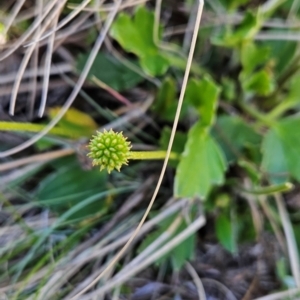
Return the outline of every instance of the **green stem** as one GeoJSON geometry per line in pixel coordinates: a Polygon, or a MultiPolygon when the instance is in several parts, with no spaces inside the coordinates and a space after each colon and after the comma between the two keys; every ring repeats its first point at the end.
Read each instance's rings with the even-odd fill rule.
{"type": "Polygon", "coordinates": [[[261,187],[254,190],[247,190],[243,189],[244,191],[244,192],[252,194],[261,195],[268,195],[272,194],[285,192],[290,191],[293,187],[293,185],[291,183],[287,182],[285,183],[276,185],[272,185],[267,187],[261,187]]]}
{"type": "Polygon", "coordinates": [[[297,103],[289,101],[284,101],[275,107],[272,111],[268,113],[268,118],[274,120],[281,116],[282,115],[288,110],[293,108],[293,107],[297,105],[297,103]]]}
{"type": "Polygon", "coordinates": [[[239,103],[242,109],[250,115],[269,127],[275,126],[274,125],[274,121],[269,118],[268,116],[261,113],[253,107],[248,104],[243,103],[245,102],[241,102],[239,103]]]}
{"type": "MultiPolygon", "coordinates": [[[[34,132],[38,132],[42,131],[45,127],[44,125],[40,124],[25,123],[13,122],[0,122],[0,130],[3,131],[17,131],[34,132]]],[[[80,135],[79,133],[72,130],[68,130],[61,128],[59,128],[55,127],[57,128],[53,128],[48,132],[50,133],[61,136],[72,137],[79,137],[80,135]]]]}
{"type": "MultiPolygon", "coordinates": [[[[163,151],[163,150],[161,151],[131,151],[130,150],[128,159],[139,160],[158,159],[165,159],[167,151],[163,151]]],[[[174,159],[175,160],[179,159],[179,154],[174,152],[171,152],[170,155],[170,159],[174,159]]]]}

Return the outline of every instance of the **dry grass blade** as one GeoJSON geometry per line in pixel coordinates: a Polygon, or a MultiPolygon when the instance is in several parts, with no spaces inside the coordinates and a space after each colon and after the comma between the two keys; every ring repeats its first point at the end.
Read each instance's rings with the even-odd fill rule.
{"type": "Polygon", "coordinates": [[[173,235],[180,225],[182,221],[182,216],[178,215],[166,231],[165,231],[157,238],[145,249],[137,256],[130,262],[127,264],[125,266],[116,276],[116,278],[125,274],[131,269],[134,268],[141,263],[148,257],[153,253],[162,245],[173,235]]]}
{"type": "Polygon", "coordinates": [[[192,278],[197,288],[197,289],[199,300],[206,300],[206,297],[204,288],[200,278],[197,273],[195,269],[194,269],[190,263],[186,263],[186,268],[188,272],[192,278]]]}
{"type": "Polygon", "coordinates": [[[39,162],[44,162],[58,158],[74,154],[75,150],[73,149],[61,149],[63,150],[58,150],[45,153],[35,155],[20,159],[5,163],[0,164],[0,171],[5,171],[19,167],[27,164],[39,162]]]}
{"type": "MultiPolygon", "coordinates": [[[[62,62],[55,65],[51,66],[50,73],[51,75],[55,75],[63,73],[71,72],[73,70],[73,66],[71,64],[62,62]]],[[[42,76],[45,69],[41,68],[36,69],[38,70],[32,69],[27,69],[23,74],[22,79],[26,79],[31,78],[35,76],[42,76]]],[[[17,74],[15,73],[9,73],[4,76],[0,76],[0,85],[4,85],[8,83],[13,82],[16,78],[17,74]]]]}
{"type": "MultiPolygon", "coordinates": [[[[149,256],[138,265],[134,268],[132,268],[125,273],[119,276],[117,274],[108,282],[103,286],[91,293],[80,297],[80,300],[87,300],[98,296],[108,292],[117,286],[125,282],[131,277],[137,274],[144,269],[156,261],[161,257],[167,253],[182,242],[191,235],[198,231],[202,227],[203,227],[205,223],[205,219],[203,215],[201,215],[184,230],[172,239],[166,244],[155,252],[149,256]]],[[[74,297],[70,298],[74,300],[74,297]]],[[[65,299],[69,299],[68,297],[65,299]]]]}
{"type": "MultiPolygon", "coordinates": [[[[82,11],[95,12],[108,12],[114,9],[114,4],[109,4],[105,5],[102,5],[100,8],[100,5],[95,5],[92,7],[87,7],[81,10],[84,10],[82,11]]],[[[123,10],[123,9],[138,5],[143,4],[149,1],[150,0],[138,0],[134,1],[130,0],[120,6],[119,9],[119,10],[123,10]]],[[[70,4],[67,6],[71,9],[77,9],[78,7],[79,6],[74,4],[70,4]]]]}
{"type": "Polygon", "coordinates": [[[59,0],[54,0],[51,2],[47,4],[49,5],[45,6],[44,11],[41,17],[36,18],[35,20],[29,29],[23,34],[22,35],[9,49],[0,55],[0,61],[4,60],[6,58],[16,51],[35,31],[41,24],[58,1],[59,0]]]}
{"type": "Polygon", "coordinates": [[[299,299],[300,295],[300,289],[298,288],[294,289],[289,289],[291,290],[276,293],[262,297],[260,297],[253,300],[279,300],[288,299],[295,300],[299,299]]]}
{"type": "Polygon", "coordinates": [[[223,292],[226,297],[225,299],[232,300],[238,300],[235,296],[225,285],[218,281],[211,278],[203,278],[202,281],[202,283],[211,283],[219,288],[219,290],[223,292]]]}
{"type": "Polygon", "coordinates": [[[24,4],[26,0],[18,0],[15,4],[13,8],[9,18],[8,18],[6,23],[4,27],[4,35],[6,35],[14,21],[19,12],[24,4]]]}
{"type": "MultiPolygon", "coordinates": [[[[42,95],[41,102],[38,114],[40,118],[41,117],[43,116],[45,110],[48,92],[51,64],[52,60],[53,48],[55,37],[55,28],[56,30],[59,14],[57,12],[56,16],[53,21],[53,25],[52,25],[54,28],[53,32],[50,36],[46,51],[45,65],[44,67],[45,73],[44,71],[43,82],[42,95]]],[[[58,7],[59,11],[60,12],[64,6],[67,0],[62,0],[58,7]]]]}
{"type": "MultiPolygon", "coordinates": [[[[31,61],[31,67],[34,72],[33,76],[31,79],[31,88],[29,92],[30,94],[28,102],[29,103],[29,107],[28,111],[29,111],[28,115],[29,119],[32,119],[34,110],[34,106],[36,98],[38,88],[36,87],[38,86],[37,81],[38,58],[39,54],[39,46],[38,43],[34,50],[31,61]]],[[[36,0],[35,5],[35,12],[38,18],[40,18],[42,14],[43,8],[43,2],[38,0],[36,0]]],[[[41,31],[40,30],[40,25],[37,29],[37,32],[41,31]]],[[[20,87],[22,86],[19,86],[19,93],[20,91],[20,87]]]]}
{"type": "MultiPolygon", "coordinates": [[[[10,102],[9,113],[12,115],[14,115],[17,96],[18,94],[20,84],[23,78],[23,75],[30,59],[35,49],[35,45],[32,45],[31,47],[27,49],[24,57],[17,73],[16,79],[15,79],[10,102]]],[[[39,37],[46,29],[51,23],[54,18],[56,18],[62,7],[61,3],[58,3],[56,9],[55,8],[47,19],[43,27],[35,33],[35,37],[39,37]]]]}
{"type": "MultiPolygon", "coordinates": [[[[61,286],[66,281],[72,278],[81,267],[95,259],[100,259],[113,252],[118,250],[118,248],[123,246],[132,234],[134,226],[140,216],[138,215],[132,219],[131,222],[127,222],[118,229],[111,230],[109,234],[104,237],[98,244],[93,247],[91,247],[89,243],[80,246],[68,255],[70,256],[62,260],[57,266],[56,270],[64,269],[64,281],[60,279],[59,282],[61,286]],[[129,227],[131,231],[127,233],[129,227]],[[85,246],[85,249],[81,249],[85,246]]],[[[155,226],[187,205],[188,200],[186,199],[174,202],[171,206],[166,208],[154,218],[145,223],[140,232],[138,237],[142,237],[146,233],[153,229],[155,226]]],[[[70,299],[93,280],[97,277],[99,273],[106,267],[102,266],[99,271],[97,270],[76,287],[65,299],[70,299]]],[[[55,270],[52,275],[55,276],[55,270]]]]}
{"type": "Polygon", "coordinates": [[[119,1],[116,5],[116,10],[111,12],[104,26],[97,39],[88,59],[84,68],[72,92],[66,101],[66,102],[62,108],[49,124],[40,132],[27,141],[22,144],[11,149],[6,151],[0,152],[0,158],[6,157],[12,155],[21,151],[31,146],[32,145],[51,130],[55,126],[70,107],[80,91],[83,84],[87,77],[89,71],[94,61],[96,56],[100,49],[102,45],[110,27],[113,21],[118,9],[119,1]]]}
{"type": "MultiPolygon", "coordinates": [[[[70,255],[76,265],[80,264],[81,265],[86,263],[97,257],[105,255],[123,245],[130,237],[132,235],[132,231],[129,233],[116,240],[116,230],[104,238],[96,245],[93,247],[90,246],[90,243],[86,243],[85,245],[82,245],[73,251],[70,255]],[[104,245],[109,242],[112,244],[104,247],[104,245]],[[83,246],[86,248],[83,251],[83,246]]],[[[141,236],[151,230],[160,223],[167,218],[180,210],[187,205],[188,201],[187,199],[183,199],[175,202],[166,208],[160,213],[156,216],[144,224],[138,235],[141,236]]],[[[118,232],[117,236],[120,234],[118,232]]]]}
{"type": "MultiPolygon", "coordinates": [[[[88,5],[91,0],[87,0],[85,1],[84,1],[71,13],[57,25],[57,27],[51,30],[41,37],[39,37],[28,43],[24,46],[27,47],[33,45],[52,35],[58,30],[60,29],[68,23],[74,18],[83,10],[86,5],[88,5]]],[[[64,5],[66,2],[67,1],[63,1],[64,5]]]]}
{"type": "Polygon", "coordinates": [[[160,175],[159,179],[151,200],[144,215],[136,229],[128,241],[118,254],[117,254],[113,260],[101,274],[88,286],[78,294],[71,299],[76,299],[97,283],[118,261],[122,256],[128,248],[140,230],[146,219],[153,205],[161,185],[166,169],[170,155],[176,131],[178,123],[187,83],[191,66],[196,43],[201,20],[204,2],[203,0],[199,0],[199,6],[196,20],[195,25],[195,29],[192,40],[189,54],[186,67],[179,99],[177,108],[174,120],[171,134],[168,146],[166,155],[160,175]]]}
{"type": "Polygon", "coordinates": [[[292,272],[297,288],[300,288],[300,265],[299,254],[297,244],[295,239],[294,232],[293,228],[284,204],[284,201],[281,195],[277,194],[276,193],[275,197],[281,220],[285,235],[286,238],[288,251],[289,255],[290,265],[292,272]]]}

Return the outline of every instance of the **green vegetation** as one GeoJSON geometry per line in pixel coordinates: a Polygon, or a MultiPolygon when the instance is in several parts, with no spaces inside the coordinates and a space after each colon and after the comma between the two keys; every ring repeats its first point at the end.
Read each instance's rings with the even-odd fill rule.
{"type": "Polygon", "coordinates": [[[180,282],[188,282],[184,269],[195,282],[202,282],[207,295],[210,295],[206,279],[216,280],[209,272],[224,264],[223,276],[216,277],[237,299],[251,299],[291,288],[296,296],[300,289],[299,250],[300,248],[299,188],[300,184],[300,55],[299,55],[300,8],[296,1],[270,1],[226,0],[206,1],[197,42],[171,152],[167,152],[187,64],[187,45],[191,44],[191,32],[198,6],[191,1],[178,1],[175,8],[169,2],[149,1],[141,6],[133,1],[121,1],[121,7],[110,25],[109,22],[118,5],[99,1],[66,1],[65,7],[51,6],[51,3],[41,7],[48,29],[33,23],[43,17],[35,12],[28,17],[26,4],[18,8],[18,2],[8,7],[0,5],[0,46],[4,45],[0,63],[5,66],[0,77],[0,198],[3,216],[0,216],[0,298],[3,294],[7,299],[87,299],[108,293],[112,299],[131,299],[138,287],[131,278],[145,275],[141,272],[151,269],[150,282],[166,282],[185,300],[184,290],[177,289],[180,282]],[[162,162],[168,154],[169,160],[166,175],[157,194],[154,192],[156,201],[121,259],[112,264],[114,258],[130,238],[147,208],[159,180],[162,162]],[[16,50],[49,32],[47,37],[32,46],[31,63],[23,67],[29,72],[13,69],[8,59],[26,64],[26,54],[19,54],[16,50]],[[265,274],[261,270],[247,275],[251,280],[242,293],[236,287],[239,281],[231,285],[230,268],[243,279],[243,268],[255,269],[262,262],[265,274]],[[50,31],[78,10],[78,15],[69,23],[60,26],[54,35],[50,31]],[[42,110],[39,98],[47,95],[43,119],[37,118],[42,110]],[[85,83],[77,94],[78,79],[87,70],[85,83]],[[199,262],[195,280],[188,262],[199,262]],[[212,245],[222,248],[209,260],[212,245]],[[6,101],[6,84],[16,91],[8,93],[10,101],[6,101]],[[99,274],[111,263],[113,267],[99,279],[99,274]],[[243,249],[260,245],[260,253],[243,249]],[[100,39],[106,37],[100,50],[95,48],[100,39]],[[90,70],[85,69],[94,54],[95,58],[90,70]],[[17,146],[29,139],[32,142],[20,149],[17,146]],[[264,285],[263,277],[273,283],[264,285]],[[14,72],[12,81],[4,81],[14,72]],[[86,8],[77,6],[86,2],[86,8]],[[182,27],[183,20],[190,24],[182,27]],[[14,111],[14,118],[7,113],[14,111]],[[67,71],[58,71],[63,66],[67,71]]]}

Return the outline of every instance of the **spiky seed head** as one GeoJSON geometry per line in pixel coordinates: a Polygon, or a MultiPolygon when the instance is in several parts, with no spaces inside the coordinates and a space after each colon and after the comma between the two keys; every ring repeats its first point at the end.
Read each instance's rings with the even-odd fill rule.
{"type": "Polygon", "coordinates": [[[87,155],[93,160],[93,165],[100,165],[100,170],[107,169],[108,173],[115,169],[119,171],[123,164],[127,165],[129,154],[131,147],[131,143],[127,141],[127,138],[123,136],[122,132],[117,133],[110,129],[109,131],[97,132],[97,134],[93,136],[89,143],[88,147],[90,151],[87,155]]]}

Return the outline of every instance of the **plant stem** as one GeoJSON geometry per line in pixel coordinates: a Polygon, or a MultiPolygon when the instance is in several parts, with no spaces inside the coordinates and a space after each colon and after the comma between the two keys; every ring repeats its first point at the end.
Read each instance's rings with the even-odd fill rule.
{"type": "MultiPolygon", "coordinates": [[[[130,151],[130,156],[128,157],[129,159],[138,160],[157,159],[165,159],[167,151],[163,151],[130,151]]],[[[174,159],[175,160],[179,159],[179,154],[174,152],[171,152],[170,155],[170,159],[174,159]]]]}
{"type": "MultiPolygon", "coordinates": [[[[39,132],[45,128],[45,126],[41,124],[24,123],[14,122],[0,122],[0,130],[5,131],[16,131],[35,132],[39,132]]],[[[52,128],[49,132],[56,135],[70,137],[79,137],[81,133],[76,130],[68,130],[61,128],[52,128]]]]}
{"type": "Polygon", "coordinates": [[[268,195],[277,193],[281,193],[289,191],[293,188],[293,185],[291,183],[287,182],[286,183],[275,185],[273,185],[265,187],[261,187],[254,190],[247,190],[243,189],[245,193],[260,195],[268,195]]]}
{"type": "Polygon", "coordinates": [[[274,121],[270,119],[269,118],[268,116],[261,113],[252,106],[243,102],[241,102],[239,103],[242,109],[250,115],[258,120],[269,127],[275,126],[274,125],[274,121]]]}
{"type": "Polygon", "coordinates": [[[272,111],[268,113],[268,118],[274,120],[281,116],[282,115],[288,110],[291,109],[299,103],[288,101],[284,101],[277,105],[272,111]]]}

